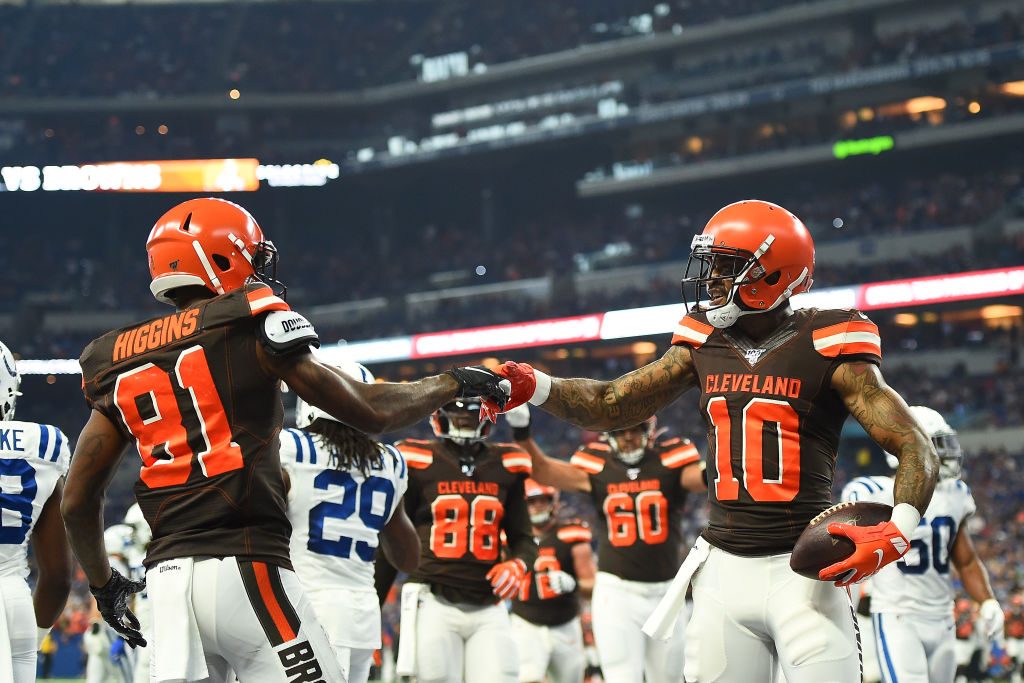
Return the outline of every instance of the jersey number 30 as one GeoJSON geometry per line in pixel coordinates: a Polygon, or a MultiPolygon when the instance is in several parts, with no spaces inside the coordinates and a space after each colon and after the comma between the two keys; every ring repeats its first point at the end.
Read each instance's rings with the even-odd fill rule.
{"type": "Polygon", "coordinates": [[[197,455],[204,476],[211,477],[244,467],[240,446],[233,441],[229,422],[213,380],[204,350],[198,345],[182,350],[175,363],[173,378],[179,388],[187,392],[189,400],[186,405],[180,405],[172,384],[172,374],[150,362],[120,375],[115,382],[114,401],[125,424],[136,440],[143,463],[140,478],[150,489],[184,484],[189,479],[195,454],[189,445],[184,413],[194,416],[202,436],[204,447],[197,455]],[[159,457],[153,454],[157,447],[162,447],[166,455],[159,457]],[[151,407],[144,417],[139,404],[151,407]]]}
{"type": "MultiPolygon", "coordinates": [[[[799,416],[791,405],[784,401],[754,398],[743,409],[741,462],[743,470],[743,483],[751,498],[757,502],[788,502],[793,500],[799,491],[801,466],[800,459],[799,416]],[[766,458],[763,444],[766,423],[776,426],[778,460],[777,464],[778,478],[768,479],[764,475],[766,458]]],[[[707,411],[714,427],[716,475],[714,481],[715,494],[718,501],[733,501],[738,499],[740,483],[733,473],[732,454],[732,425],[725,397],[714,397],[707,403],[707,411]]]]}

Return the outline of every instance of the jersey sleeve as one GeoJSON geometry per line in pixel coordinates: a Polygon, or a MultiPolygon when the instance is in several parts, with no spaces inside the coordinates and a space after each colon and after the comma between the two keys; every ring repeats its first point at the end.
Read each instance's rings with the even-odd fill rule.
{"type": "Polygon", "coordinates": [[[680,469],[688,465],[696,463],[700,461],[700,455],[697,449],[689,439],[679,438],[671,438],[659,444],[661,450],[660,457],[663,466],[669,469],[680,469]]]}
{"type": "MultiPolygon", "coordinates": [[[[68,440],[61,430],[55,426],[44,424],[36,424],[38,431],[35,437],[35,442],[29,441],[26,445],[27,455],[34,456],[48,465],[58,470],[61,476],[67,473],[70,463],[71,454],[68,440]]],[[[25,430],[26,435],[31,434],[31,430],[25,430]]]]}
{"type": "Polygon", "coordinates": [[[279,454],[282,466],[287,467],[295,464],[301,452],[301,439],[296,429],[282,429],[279,435],[279,443],[280,441],[279,454]]]}
{"type": "Polygon", "coordinates": [[[819,314],[820,322],[813,331],[812,338],[815,351],[822,356],[839,362],[864,361],[880,366],[882,357],[880,336],[877,326],[861,312],[853,309],[823,312],[819,314]]]}
{"type": "Polygon", "coordinates": [[[580,447],[570,458],[570,464],[592,476],[599,474],[603,471],[605,464],[605,460],[601,453],[606,452],[610,452],[610,447],[603,443],[595,442],[580,447]]]}
{"type": "Polygon", "coordinates": [[[679,322],[674,332],[671,342],[672,345],[681,346],[686,346],[697,349],[707,342],[708,339],[714,330],[713,326],[699,319],[693,314],[688,314],[679,322]]]}
{"type": "Polygon", "coordinates": [[[532,475],[532,460],[529,454],[515,446],[509,445],[501,454],[502,463],[505,469],[514,474],[522,474],[528,476],[532,475]]]}
{"type": "Polygon", "coordinates": [[[958,489],[962,492],[963,500],[963,509],[961,517],[961,520],[965,519],[973,515],[977,512],[977,506],[970,489],[968,485],[961,480],[957,480],[956,484],[958,489]]]}
{"type": "Polygon", "coordinates": [[[855,502],[859,501],[880,502],[880,495],[883,491],[883,487],[870,477],[859,477],[850,481],[843,489],[841,495],[841,502],[855,502]]]}
{"type": "Polygon", "coordinates": [[[581,543],[592,544],[593,536],[591,530],[587,524],[581,520],[572,520],[557,530],[557,538],[564,543],[568,545],[573,545],[581,543]]]}
{"type": "Polygon", "coordinates": [[[392,445],[384,445],[385,451],[384,457],[390,459],[390,463],[395,494],[394,502],[391,510],[388,514],[388,520],[389,522],[394,512],[401,503],[408,489],[409,479],[408,467],[405,459],[400,450],[392,445]]]}

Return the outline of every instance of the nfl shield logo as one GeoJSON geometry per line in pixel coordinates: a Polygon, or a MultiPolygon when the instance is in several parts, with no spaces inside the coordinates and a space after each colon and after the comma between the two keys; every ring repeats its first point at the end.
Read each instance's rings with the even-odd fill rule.
{"type": "Polygon", "coordinates": [[[744,355],[748,363],[752,365],[756,364],[764,353],[765,349],[756,349],[752,348],[747,350],[744,355]]]}
{"type": "Polygon", "coordinates": [[[627,475],[630,480],[636,480],[640,472],[640,468],[627,468],[627,475]]]}

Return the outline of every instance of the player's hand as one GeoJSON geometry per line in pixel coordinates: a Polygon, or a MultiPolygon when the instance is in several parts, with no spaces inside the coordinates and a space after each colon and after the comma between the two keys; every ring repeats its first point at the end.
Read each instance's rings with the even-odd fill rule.
{"type": "Polygon", "coordinates": [[[981,603],[979,610],[979,626],[989,640],[998,640],[1002,638],[1004,626],[1004,612],[998,603],[993,597],[981,603]]]}
{"type": "Polygon", "coordinates": [[[848,558],[823,569],[819,573],[819,579],[826,581],[834,581],[836,586],[844,587],[864,581],[886,565],[902,557],[909,548],[909,541],[891,520],[881,524],[864,527],[840,523],[830,523],[827,530],[831,536],[847,538],[855,544],[855,550],[848,558]]]}
{"type": "Polygon", "coordinates": [[[558,595],[563,595],[571,592],[575,590],[577,583],[575,579],[565,571],[557,570],[546,572],[548,583],[551,590],[558,595]]]}
{"type": "MultiPolygon", "coordinates": [[[[511,390],[508,402],[502,409],[505,411],[509,411],[528,402],[538,405],[545,400],[550,389],[550,377],[542,373],[538,373],[530,364],[509,361],[497,366],[496,373],[508,379],[511,384],[511,390]],[[542,397],[537,397],[539,385],[537,380],[541,380],[544,385],[541,389],[542,397]],[[543,400],[532,400],[536,398],[542,398],[543,400]]],[[[492,405],[488,405],[485,401],[485,406],[489,411],[500,412],[492,405]]]]}
{"type": "Polygon", "coordinates": [[[526,564],[519,558],[495,564],[485,577],[491,582],[493,593],[502,600],[509,599],[518,593],[526,574],[526,564]]]}
{"type": "Polygon", "coordinates": [[[127,642],[131,647],[146,646],[147,642],[140,631],[140,622],[127,606],[128,597],[145,589],[145,581],[133,581],[123,576],[115,569],[111,568],[111,577],[103,587],[98,588],[90,586],[90,590],[97,601],[97,607],[105,622],[127,642]]]}
{"type": "Polygon", "coordinates": [[[506,408],[511,392],[511,381],[483,366],[456,367],[447,371],[460,385],[458,397],[482,397],[486,406],[492,405],[497,407],[492,413],[489,409],[482,409],[481,417],[495,421],[495,415],[506,408]]]}

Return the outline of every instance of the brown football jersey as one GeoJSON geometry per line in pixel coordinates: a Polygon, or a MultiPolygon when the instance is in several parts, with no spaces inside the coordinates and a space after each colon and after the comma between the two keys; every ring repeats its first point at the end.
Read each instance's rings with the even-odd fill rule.
{"type": "Polygon", "coordinates": [[[432,591],[453,602],[484,604],[497,602],[485,574],[502,559],[502,535],[507,542],[509,555],[523,560],[528,568],[533,566],[537,553],[524,495],[524,481],[531,471],[531,458],[516,445],[482,443],[461,447],[446,440],[422,440],[408,439],[396,443],[409,466],[409,487],[404,499],[407,512],[418,532],[421,546],[420,564],[409,580],[429,584],[432,591]]]}
{"type": "Polygon", "coordinates": [[[108,417],[137,448],[143,462],[134,493],[153,534],[146,558],[147,567],[166,559],[194,556],[237,557],[289,567],[290,533],[278,453],[278,435],[284,419],[279,380],[263,371],[257,359],[257,344],[264,343],[270,353],[285,353],[317,343],[310,324],[263,284],[254,284],[205,301],[187,309],[107,333],[89,344],[82,354],[83,387],[89,406],[108,417]],[[283,339],[294,343],[277,345],[283,339]]]}
{"type": "Polygon", "coordinates": [[[877,327],[859,311],[803,309],[788,318],[770,337],[754,343],[734,329],[714,329],[701,311],[686,316],[678,326],[672,342],[690,347],[701,391],[700,407],[709,431],[708,475],[711,510],[709,525],[703,535],[712,545],[738,555],[759,556],[790,552],[801,532],[813,517],[831,505],[831,491],[840,432],[848,412],[840,396],[829,386],[833,371],[844,362],[857,361],[881,364],[881,350],[877,327]]]}
{"type": "Polygon", "coordinates": [[[590,493],[606,531],[598,549],[598,563],[600,570],[630,581],[655,582],[670,580],[678,569],[684,549],[681,524],[686,494],[680,480],[682,468],[699,461],[700,457],[694,445],[687,439],[674,438],[649,443],[641,462],[629,467],[614,456],[608,443],[596,442],[579,447],[569,462],[588,474],[591,486],[590,493]]]}
{"type": "Polygon", "coordinates": [[[592,540],[591,530],[580,520],[559,520],[537,538],[538,556],[517,598],[512,604],[512,612],[531,623],[546,626],[557,626],[568,622],[578,616],[580,609],[578,591],[562,594],[553,592],[546,572],[563,571],[577,579],[572,551],[577,544],[590,544],[592,540]]]}

